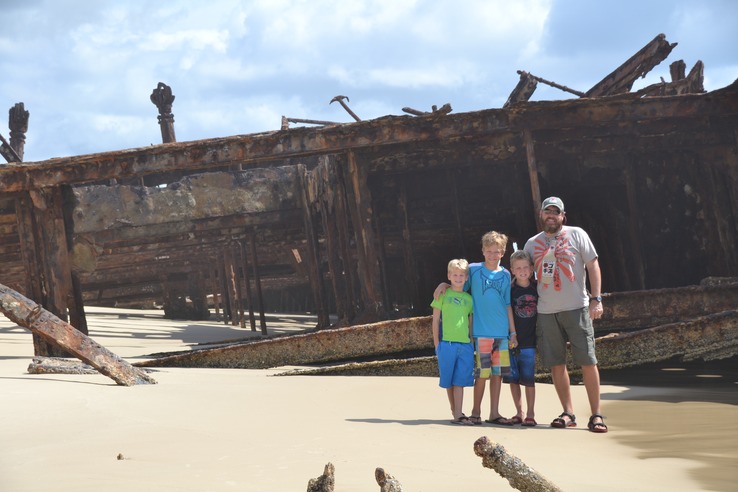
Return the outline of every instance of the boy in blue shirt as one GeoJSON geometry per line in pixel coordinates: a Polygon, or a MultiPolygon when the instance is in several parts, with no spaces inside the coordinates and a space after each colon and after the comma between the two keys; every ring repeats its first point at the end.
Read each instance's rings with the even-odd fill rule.
{"type": "MultiPolygon", "coordinates": [[[[500,261],[504,255],[508,239],[506,235],[491,230],[482,237],[482,251],[485,261],[481,263],[473,263],[469,265],[469,276],[464,289],[470,292],[473,300],[473,312],[474,322],[472,331],[476,349],[476,362],[474,392],[474,403],[470,419],[474,425],[481,425],[481,405],[487,381],[490,380],[490,413],[486,423],[505,426],[513,425],[513,421],[501,416],[499,412],[499,401],[503,376],[508,375],[510,370],[509,347],[517,346],[513,315],[510,302],[511,275],[509,271],[500,265],[500,261]]],[[[435,290],[439,294],[447,288],[448,284],[443,283],[435,290]]]]}
{"type": "Polygon", "coordinates": [[[471,296],[463,290],[468,277],[468,262],[463,259],[454,259],[448,263],[448,278],[452,286],[431,303],[433,310],[433,319],[432,324],[434,344],[436,351],[440,376],[439,386],[446,389],[453,416],[452,424],[473,425],[462,412],[464,387],[474,385],[474,350],[471,343],[472,313],[473,305],[471,296]]]}

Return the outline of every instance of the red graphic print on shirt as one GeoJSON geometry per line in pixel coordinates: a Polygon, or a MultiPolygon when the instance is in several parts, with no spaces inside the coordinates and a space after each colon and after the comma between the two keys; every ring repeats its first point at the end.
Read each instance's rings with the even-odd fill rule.
{"type": "MultiPolygon", "coordinates": [[[[566,231],[562,231],[547,243],[545,236],[542,236],[534,241],[534,263],[538,279],[542,278],[543,259],[550,246],[550,241],[555,241],[554,253],[556,261],[553,276],[553,286],[556,291],[561,291],[561,275],[573,282],[576,279],[573,271],[574,257],[576,253],[572,249],[566,231]]],[[[548,288],[549,284],[541,284],[544,288],[548,288]]]]}

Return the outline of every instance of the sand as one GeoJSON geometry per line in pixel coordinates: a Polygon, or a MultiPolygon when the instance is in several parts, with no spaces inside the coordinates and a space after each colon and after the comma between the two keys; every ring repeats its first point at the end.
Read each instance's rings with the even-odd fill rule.
{"type": "MultiPolygon", "coordinates": [[[[122,387],[103,375],[31,375],[26,372],[33,353],[30,332],[0,319],[0,491],[241,491],[305,491],[309,479],[319,476],[329,461],[336,466],[336,491],[378,491],[373,471],[380,466],[399,480],[406,491],[511,490],[509,484],[492,470],[484,468],[473,450],[473,442],[482,435],[498,442],[565,491],[734,490],[738,481],[738,458],[735,381],[710,381],[710,386],[694,389],[607,384],[601,390],[610,433],[598,436],[587,431],[588,405],[583,386],[572,387],[580,427],[573,429],[551,429],[547,423],[561,411],[552,385],[537,384],[537,417],[540,425],[535,428],[449,425],[448,403],[435,378],[310,376],[272,377],[287,368],[256,370],[163,368],[151,373],[159,384],[122,387]]],[[[187,349],[193,344],[251,336],[251,331],[214,322],[165,321],[161,312],[87,308],[91,337],[130,362],[142,360],[146,354],[187,349]]],[[[278,331],[300,330],[306,318],[286,316],[268,321],[278,331]]],[[[502,414],[511,415],[513,406],[506,390],[501,401],[502,414]]],[[[466,392],[466,410],[471,408],[471,390],[466,392]]]]}

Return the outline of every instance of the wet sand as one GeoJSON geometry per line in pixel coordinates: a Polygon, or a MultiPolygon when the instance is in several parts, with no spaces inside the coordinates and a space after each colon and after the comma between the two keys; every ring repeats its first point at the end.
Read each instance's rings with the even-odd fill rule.
{"type": "MultiPolygon", "coordinates": [[[[336,491],[377,491],[373,469],[381,466],[411,491],[510,489],[507,481],[483,466],[473,451],[474,440],[487,435],[566,491],[670,490],[674,491],[733,490],[738,482],[738,429],[736,425],[736,380],[726,368],[719,378],[696,369],[695,383],[678,369],[648,368],[629,373],[603,373],[603,409],[611,432],[597,436],[586,431],[587,399],[582,385],[572,387],[579,428],[562,430],[547,427],[560,410],[552,385],[537,384],[537,418],[540,425],[535,428],[449,425],[448,403],[435,378],[311,376],[271,377],[285,369],[253,370],[163,368],[152,373],[158,384],[121,387],[102,375],[32,375],[25,372],[33,353],[31,333],[0,319],[0,443],[0,490],[17,492],[46,490],[105,491],[151,490],[196,491],[264,490],[275,491],[305,490],[309,479],[319,476],[328,461],[336,465],[336,491]],[[664,380],[669,378],[688,381],[680,387],[664,380]]],[[[256,335],[252,331],[213,322],[165,321],[159,312],[88,308],[88,322],[92,338],[133,363],[151,353],[184,350],[199,342],[213,342],[256,335]]],[[[270,321],[270,327],[282,332],[302,330],[308,317],[285,316],[270,321]]],[[[506,390],[500,403],[503,414],[510,415],[513,408],[506,390]]],[[[465,409],[470,409],[471,390],[466,395],[465,409]]]]}
{"type": "Polygon", "coordinates": [[[731,491],[738,487],[738,358],[711,362],[682,363],[678,362],[654,364],[635,369],[616,371],[605,371],[602,376],[603,383],[628,384],[628,390],[613,401],[604,400],[607,415],[610,419],[627,423],[627,432],[613,434],[619,442],[637,450],[637,458],[645,460],[668,458],[686,459],[700,465],[690,470],[690,476],[698,482],[702,490],[731,491]]]}

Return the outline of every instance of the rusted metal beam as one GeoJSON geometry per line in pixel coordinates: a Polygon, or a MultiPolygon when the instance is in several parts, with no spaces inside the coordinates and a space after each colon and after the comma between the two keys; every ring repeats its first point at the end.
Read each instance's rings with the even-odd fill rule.
{"type": "Polygon", "coordinates": [[[358,123],[362,119],[352,111],[346,103],[345,101],[349,101],[348,96],[338,95],[331,100],[329,104],[337,101],[358,123]]]}
{"type": "Polygon", "coordinates": [[[17,153],[8,142],[2,134],[0,134],[0,154],[5,158],[8,163],[18,163],[22,161],[21,157],[17,153]]]}
{"type": "Polygon", "coordinates": [[[664,34],[659,34],[650,42],[619,67],[586,92],[585,97],[596,97],[624,93],[630,91],[634,82],[639,78],[643,77],[654,67],[666,59],[677,44],[666,41],[664,34]]]}
{"type": "Polygon", "coordinates": [[[326,328],[330,325],[328,309],[319,254],[318,231],[315,223],[313,211],[315,207],[314,205],[318,198],[311,188],[311,179],[305,166],[299,163],[298,172],[300,179],[300,190],[304,219],[304,226],[307,250],[306,256],[310,283],[318,319],[318,328],[326,328]]]}
{"type": "Polygon", "coordinates": [[[526,72],[518,71],[520,75],[520,80],[509,96],[502,108],[506,108],[512,105],[522,102],[527,102],[535,91],[538,81],[532,76],[526,72]]]}
{"type": "Polygon", "coordinates": [[[247,245],[247,239],[243,239],[238,243],[240,247],[241,266],[244,279],[246,299],[248,305],[249,315],[249,320],[251,331],[256,331],[255,317],[254,310],[254,305],[249,274],[249,270],[247,245]]]}
{"type": "Polygon", "coordinates": [[[691,114],[736,114],[738,102],[714,91],[708,94],[672,96],[679,99],[662,98],[627,101],[610,98],[594,101],[581,99],[520,105],[507,110],[487,110],[471,113],[458,113],[439,118],[412,118],[408,116],[388,117],[345,125],[316,128],[297,128],[292,130],[154,146],[123,151],[53,159],[37,163],[23,163],[11,166],[0,166],[0,192],[14,192],[32,188],[42,188],[64,183],[81,183],[175,171],[188,172],[209,167],[239,164],[246,166],[265,165],[290,158],[407,144],[413,145],[447,143],[476,138],[483,140],[495,134],[552,126],[562,128],[584,128],[612,121],[616,117],[621,123],[683,116],[691,114]]]}
{"type": "Polygon", "coordinates": [[[132,366],[127,362],[31,300],[0,283],[0,311],[9,319],[20,326],[28,329],[48,342],[73,355],[115,381],[118,385],[153,384],[157,382],[145,372],[132,366]]]}
{"type": "Polygon", "coordinates": [[[282,116],[281,125],[282,130],[289,130],[289,123],[296,123],[318,125],[324,126],[335,125],[339,125],[344,123],[321,120],[296,118],[282,116]]]}
{"type": "Polygon", "coordinates": [[[256,302],[259,310],[260,326],[261,332],[263,335],[267,335],[267,326],[264,306],[262,286],[262,281],[259,263],[259,257],[257,253],[257,247],[256,243],[257,239],[255,231],[249,236],[250,254],[252,262],[252,272],[254,280],[256,298],[256,302]]]}
{"type": "Polygon", "coordinates": [[[525,147],[532,203],[532,210],[534,211],[533,222],[539,232],[541,226],[538,217],[538,212],[541,201],[541,196],[538,175],[538,168],[536,160],[535,146],[533,140],[532,133],[528,128],[523,131],[523,142],[525,147]]]}
{"type": "MultiPolygon", "coordinates": [[[[521,76],[521,80],[507,101],[511,104],[523,100],[527,101],[534,91],[536,86],[533,82],[540,82],[550,86],[581,97],[585,97],[585,93],[576,90],[549,80],[542,78],[518,69],[517,73],[521,76]]],[[[505,108],[509,105],[506,101],[505,108]]]]}
{"type": "Polygon", "coordinates": [[[368,175],[366,167],[358,164],[355,153],[348,152],[348,173],[353,197],[353,201],[350,205],[351,215],[353,219],[358,255],[358,274],[364,276],[361,283],[364,313],[369,321],[377,321],[386,314],[382,305],[380,266],[377,251],[377,244],[375,234],[375,222],[371,194],[367,181],[368,175]]]}
{"type": "Polygon", "coordinates": [[[561,489],[517,457],[509,453],[501,444],[491,441],[486,437],[480,437],[474,444],[475,454],[481,458],[484,467],[492,469],[509,482],[511,487],[517,490],[529,492],[561,492],[561,489]]]}

